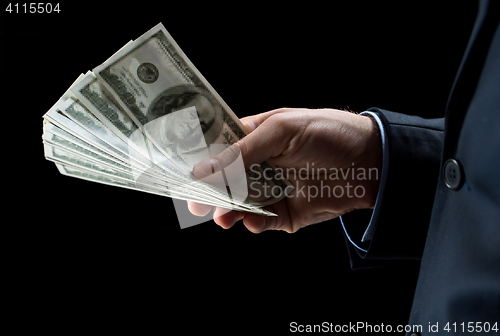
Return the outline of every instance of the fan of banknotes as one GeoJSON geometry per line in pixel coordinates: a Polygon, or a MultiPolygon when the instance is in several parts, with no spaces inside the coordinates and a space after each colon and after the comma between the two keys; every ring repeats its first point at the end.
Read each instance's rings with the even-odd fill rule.
{"type": "Polygon", "coordinates": [[[216,155],[246,135],[245,128],[227,105],[189,60],[160,23],[136,40],[131,41],[102,64],[86,74],[80,76],[60,99],[43,117],[43,140],[46,159],[54,162],[61,174],[87,180],[183,200],[190,200],[214,206],[269,215],[275,214],[261,208],[285,197],[293,188],[289,181],[278,176],[273,165],[266,162],[245,172],[241,156],[235,155],[232,164],[204,179],[198,179],[193,174],[193,165],[216,155]]]}

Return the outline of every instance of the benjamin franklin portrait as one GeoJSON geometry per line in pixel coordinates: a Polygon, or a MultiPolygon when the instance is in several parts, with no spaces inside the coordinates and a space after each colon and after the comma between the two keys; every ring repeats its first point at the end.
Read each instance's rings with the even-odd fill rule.
{"type": "Polygon", "coordinates": [[[179,85],[167,89],[156,98],[149,107],[146,117],[147,119],[146,130],[164,150],[180,159],[190,167],[203,159],[200,155],[212,143],[220,136],[223,124],[222,107],[208,91],[193,85],[179,85]]]}

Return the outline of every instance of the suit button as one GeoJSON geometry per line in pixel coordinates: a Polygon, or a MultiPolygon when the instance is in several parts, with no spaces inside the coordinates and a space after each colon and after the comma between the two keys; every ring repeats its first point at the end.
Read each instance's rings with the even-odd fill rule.
{"type": "Polygon", "coordinates": [[[413,333],[409,336],[421,336],[421,334],[417,332],[413,333]]]}
{"type": "Polygon", "coordinates": [[[463,173],[460,164],[454,159],[448,159],[445,163],[443,169],[443,178],[445,183],[447,187],[453,190],[457,190],[461,187],[463,180],[463,173]]]}

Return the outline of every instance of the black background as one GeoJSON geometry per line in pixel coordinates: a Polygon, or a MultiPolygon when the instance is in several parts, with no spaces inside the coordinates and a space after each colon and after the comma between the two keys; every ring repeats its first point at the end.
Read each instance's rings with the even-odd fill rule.
{"type": "Polygon", "coordinates": [[[290,321],[309,325],[326,321],[337,324],[361,321],[376,324],[406,324],[418,273],[418,266],[351,271],[339,220],[313,225],[291,235],[281,232],[249,233],[241,223],[226,232],[211,222],[180,230],[170,199],[61,176],[54,165],[44,159],[42,141],[42,117],[80,74],[95,68],[126,43],[162,21],[179,46],[240,118],[279,107],[340,108],[361,111],[373,106],[425,117],[444,117],[446,102],[477,11],[475,3],[435,2],[365,3],[307,2],[278,6],[270,2],[227,4],[143,1],[138,3],[116,2],[116,6],[103,6],[103,2],[60,3],[61,13],[31,14],[5,12],[8,2],[2,2],[1,69],[3,144],[4,211],[5,273],[12,283],[12,312],[24,316],[19,330],[31,325],[50,331],[89,330],[115,331],[122,327],[157,328],[164,333],[180,327],[185,332],[288,333],[290,321]]]}

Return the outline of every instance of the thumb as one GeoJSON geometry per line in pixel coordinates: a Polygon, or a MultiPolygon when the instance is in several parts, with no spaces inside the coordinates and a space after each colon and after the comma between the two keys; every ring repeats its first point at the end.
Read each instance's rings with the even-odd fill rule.
{"type": "Polygon", "coordinates": [[[285,128],[280,121],[283,118],[276,118],[270,117],[263,122],[250,133],[238,142],[230,146],[217,155],[208,160],[201,161],[193,167],[193,175],[198,178],[201,179],[231,165],[240,155],[242,159],[246,171],[253,165],[261,163],[272,158],[279,156],[287,146],[292,135],[285,132],[285,128]]]}

